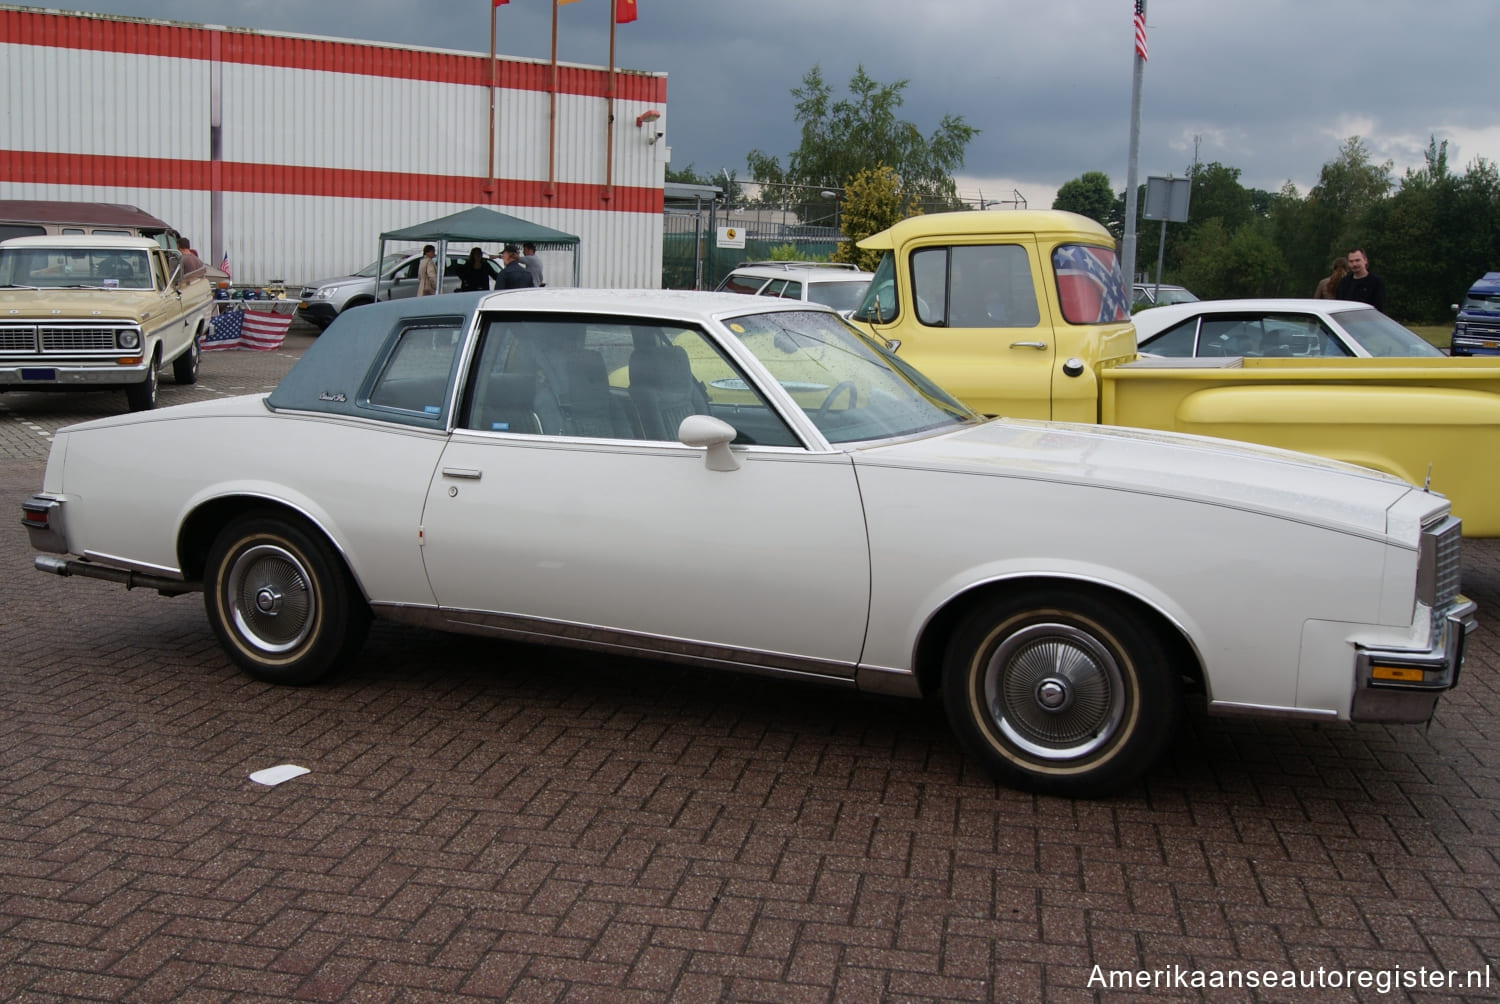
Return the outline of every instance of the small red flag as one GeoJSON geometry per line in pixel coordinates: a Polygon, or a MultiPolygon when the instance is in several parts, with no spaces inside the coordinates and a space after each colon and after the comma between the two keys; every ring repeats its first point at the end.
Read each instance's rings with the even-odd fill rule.
{"type": "Polygon", "coordinates": [[[501,5],[509,4],[509,0],[493,0],[492,6],[497,7],[501,5]]]}
{"type": "Polygon", "coordinates": [[[626,23],[635,21],[637,17],[636,0],[615,0],[615,23],[626,23]]]}

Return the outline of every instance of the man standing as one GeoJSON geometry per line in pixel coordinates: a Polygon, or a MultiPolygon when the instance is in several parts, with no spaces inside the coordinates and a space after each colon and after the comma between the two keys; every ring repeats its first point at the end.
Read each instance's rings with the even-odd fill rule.
{"type": "Polygon", "coordinates": [[[534,285],[540,287],[545,285],[543,273],[543,267],[537,255],[534,243],[526,242],[522,246],[521,262],[532,275],[534,285]]]}
{"type": "Polygon", "coordinates": [[[517,245],[509,243],[504,245],[501,255],[504,266],[497,280],[497,289],[529,288],[534,285],[534,278],[520,261],[520,249],[517,245]]]}
{"type": "Polygon", "coordinates": [[[184,237],[178,237],[176,243],[180,253],[181,275],[184,283],[203,276],[206,272],[206,267],[197,254],[192,250],[190,241],[184,237]]]}
{"type": "Polygon", "coordinates": [[[417,296],[436,295],[438,286],[435,259],[436,249],[434,245],[429,244],[424,246],[418,272],[419,283],[417,296]]]}
{"type": "Polygon", "coordinates": [[[1338,284],[1336,295],[1338,299],[1358,301],[1370,304],[1378,310],[1384,312],[1385,300],[1385,289],[1383,281],[1368,269],[1368,259],[1363,249],[1354,249],[1347,254],[1349,273],[1338,284]]]}

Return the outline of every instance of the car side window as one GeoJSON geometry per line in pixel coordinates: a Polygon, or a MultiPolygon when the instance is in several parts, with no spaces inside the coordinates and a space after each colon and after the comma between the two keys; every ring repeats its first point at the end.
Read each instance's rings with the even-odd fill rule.
{"type": "Polygon", "coordinates": [[[802,283],[798,281],[788,280],[783,290],[780,295],[784,298],[798,300],[802,299],[802,283]]]}
{"type": "Polygon", "coordinates": [[[735,426],[740,444],[799,445],[791,432],[731,362],[697,329],[645,323],[627,324],[605,318],[510,315],[495,318],[484,331],[468,392],[463,428],[513,434],[677,442],[680,422],[691,414],[715,415],[735,426]]]}
{"type": "Polygon", "coordinates": [[[398,335],[367,396],[367,405],[377,408],[385,408],[432,417],[442,414],[457,352],[462,342],[462,329],[457,323],[447,322],[425,323],[419,321],[408,324],[398,335]]]}
{"type": "Polygon", "coordinates": [[[1261,354],[1273,357],[1344,357],[1351,354],[1317,316],[1304,314],[1270,314],[1263,319],[1264,340],[1261,354]]]}
{"type": "Polygon", "coordinates": [[[1020,245],[994,244],[922,249],[913,255],[913,282],[918,298],[918,317],[924,324],[954,328],[1034,327],[1041,321],[1028,250],[1020,245]]]}
{"type": "Polygon", "coordinates": [[[1140,351],[1160,356],[1178,358],[1192,357],[1198,332],[1198,317],[1193,317],[1163,331],[1140,346],[1140,351]]]}
{"type": "Polygon", "coordinates": [[[781,296],[788,283],[785,279],[774,279],[765,285],[760,291],[760,295],[777,297],[781,296]]]}

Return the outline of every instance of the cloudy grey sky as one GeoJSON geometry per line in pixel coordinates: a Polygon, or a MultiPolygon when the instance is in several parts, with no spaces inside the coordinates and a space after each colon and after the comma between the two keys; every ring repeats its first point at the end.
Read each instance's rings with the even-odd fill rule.
{"type": "MultiPolygon", "coordinates": [[[[785,159],[799,139],[789,90],[816,64],[839,94],[860,63],[879,82],[909,81],[901,114],[929,134],[944,113],[957,114],[979,129],[959,178],[961,195],[1008,199],[1017,190],[1033,209],[1049,207],[1057,186],[1089,170],[1103,171],[1120,192],[1127,177],[1132,68],[1131,0],[638,0],[639,19],[617,30],[616,65],[668,73],[668,142],[674,165],[709,175],[726,168],[746,181],[745,154],[754,147],[785,159]]],[[[1245,185],[1274,190],[1290,179],[1304,194],[1347,136],[1361,135],[1377,161],[1392,160],[1398,178],[1406,167],[1419,165],[1430,135],[1449,140],[1450,164],[1461,170],[1477,157],[1500,162],[1500,106],[1486,77],[1490,39],[1500,36],[1500,4],[1493,0],[1363,0],[1359,3],[1324,0],[1147,0],[1150,57],[1144,78],[1139,176],[1183,172],[1195,157],[1240,168],[1245,185]]],[[[490,0],[356,0],[93,0],[70,9],[481,52],[489,40],[490,0]]],[[[607,65],[609,0],[576,0],[559,10],[559,59],[607,65]]],[[[513,0],[498,10],[499,50],[503,55],[547,59],[550,47],[551,0],[513,0]]]]}

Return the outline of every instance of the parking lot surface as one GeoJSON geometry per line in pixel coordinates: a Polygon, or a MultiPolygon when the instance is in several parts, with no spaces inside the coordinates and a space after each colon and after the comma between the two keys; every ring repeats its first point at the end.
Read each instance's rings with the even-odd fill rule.
{"type": "MultiPolygon", "coordinates": [[[[808,687],[377,625],[356,668],[332,684],[279,688],[244,677],[218,648],[196,595],[175,598],[34,572],[18,505],[39,487],[51,433],[70,422],[124,411],[124,393],[0,394],[0,505],[12,521],[0,544],[0,999],[11,1001],[436,1001],[482,999],[544,1001],[1481,1000],[1500,996],[1500,668],[1492,622],[1500,608],[1500,542],[1469,542],[1464,590],[1482,605],[1463,678],[1427,728],[1253,722],[1193,714],[1164,762],[1125,795],[1091,802],[1041,798],[998,788],[965,764],[937,709],[808,687]],[[271,787],[249,780],[250,773],[288,763],[310,772],[271,787]]],[[[195,387],[161,384],[161,404],[268,390],[313,338],[298,324],[279,353],[212,352],[195,387]]]]}

